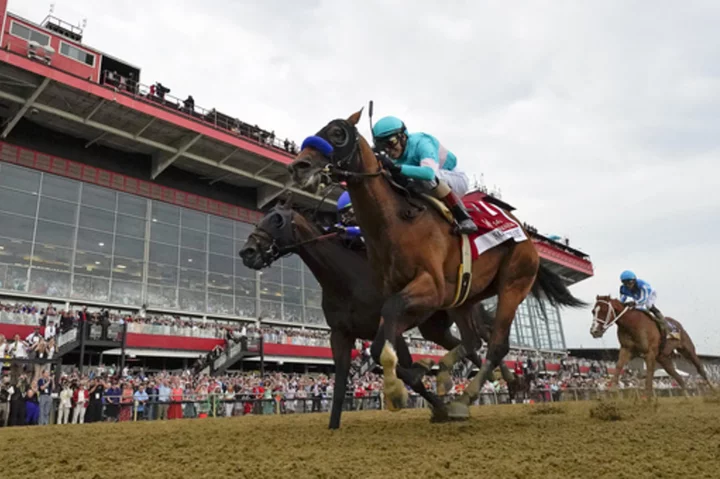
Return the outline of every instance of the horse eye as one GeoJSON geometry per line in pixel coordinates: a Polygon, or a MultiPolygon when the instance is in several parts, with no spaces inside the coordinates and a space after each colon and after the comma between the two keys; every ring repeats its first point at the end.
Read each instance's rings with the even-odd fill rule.
{"type": "Polygon", "coordinates": [[[282,217],[283,216],[278,213],[274,215],[273,214],[272,220],[271,218],[272,223],[276,228],[280,228],[284,225],[284,221],[282,217]]]}
{"type": "Polygon", "coordinates": [[[346,143],[347,139],[347,132],[343,128],[335,127],[330,130],[329,135],[330,139],[332,143],[338,146],[342,146],[346,143]]]}

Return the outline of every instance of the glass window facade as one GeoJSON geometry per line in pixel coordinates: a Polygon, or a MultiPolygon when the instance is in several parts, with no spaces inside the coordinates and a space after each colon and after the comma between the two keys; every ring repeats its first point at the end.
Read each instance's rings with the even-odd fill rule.
{"type": "MultiPolygon", "coordinates": [[[[535,297],[528,297],[518,308],[511,328],[510,341],[511,347],[538,350],[564,351],[566,347],[559,309],[545,301],[541,304],[535,297]]],[[[496,306],[496,298],[492,298],[483,302],[489,310],[494,313],[496,306]]]]}
{"type": "MultiPolygon", "coordinates": [[[[0,290],[67,299],[112,303],[120,306],[139,307],[146,303],[150,308],[207,315],[223,315],[309,325],[326,325],[321,306],[322,294],[318,282],[297,255],[285,257],[260,273],[246,268],[237,254],[254,228],[249,224],[5,163],[0,163],[0,290]]],[[[545,304],[546,322],[536,299],[528,298],[518,309],[511,333],[511,345],[525,348],[559,350],[565,349],[559,310],[545,304]]],[[[495,307],[492,299],[486,302],[491,309],[495,307]]]]}

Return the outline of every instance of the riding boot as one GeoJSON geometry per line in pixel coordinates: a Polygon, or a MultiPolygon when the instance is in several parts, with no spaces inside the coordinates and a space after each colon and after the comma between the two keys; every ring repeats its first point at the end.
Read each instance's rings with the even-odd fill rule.
{"type": "Polygon", "coordinates": [[[478,232],[478,228],[470,217],[462,201],[449,187],[444,181],[438,181],[438,185],[433,191],[434,195],[439,199],[443,201],[452,214],[458,225],[458,232],[463,235],[470,235],[478,232]]]}
{"type": "Polygon", "coordinates": [[[666,320],[664,316],[658,309],[653,307],[649,310],[659,328],[661,336],[660,349],[659,353],[663,356],[669,356],[672,354],[672,350],[668,347],[669,333],[669,329],[666,320]]]}
{"type": "Polygon", "coordinates": [[[655,317],[657,322],[660,327],[661,331],[668,337],[670,330],[669,325],[666,319],[663,314],[660,310],[653,306],[650,310],[655,317]]]}

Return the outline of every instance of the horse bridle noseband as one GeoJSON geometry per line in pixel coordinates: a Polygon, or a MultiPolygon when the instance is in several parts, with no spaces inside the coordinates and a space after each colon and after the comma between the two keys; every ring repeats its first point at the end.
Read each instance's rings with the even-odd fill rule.
{"type": "Polygon", "coordinates": [[[611,301],[598,299],[596,303],[608,305],[608,310],[605,316],[605,320],[601,322],[601,321],[597,313],[594,316],[594,322],[602,325],[602,332],[605,332],[622,317],[625,313],[631,309],[628,305],[623,310],[623,311],[618,314],[615,310],[613,306],[611,301]]]}
{"type": "Polygon", "coordinates": [[[308,146],[313,147],[329,160],[321,172],[340,181],[361,180],[372,177],[380,176],[384,171],[379,162],[377,171],[369,173],[357,172],[350,169],[355,161],[360,158],[360,136],[356,127],[352,126],[347,120],[337,119],[330,122],[315,135],[307,138],[303,143],[302,148],[308,146]],[[341,139],[331,134],[339,128],[344,134],[341,139]]]}
{"type": "MultiPolygon", "coordinates": [[[[291,219],[291,232],[289,238],[285,238],[286,234],[280,234],[281,240],[289,239],[289,244],[285,246],[279,244],[278,239],[264,228],[257,224],[255,230],[247,237],[254,239],[263,262],[263,267],[269,267],[276,261],[281,258],[296,252],[299,247],[339,235],[339,231],[335,231],[314,237],[310,239],[294,243],[296,234],[296,223],[291,219]],[[270,243],[267,248],[259,248],[266,241],[270,243]]],[[[276,211],[274,214],[280,215],[284,222],[276,229],[280,232],[284,232],[286,228],[286,217],[281,213],[276,211]]]]}

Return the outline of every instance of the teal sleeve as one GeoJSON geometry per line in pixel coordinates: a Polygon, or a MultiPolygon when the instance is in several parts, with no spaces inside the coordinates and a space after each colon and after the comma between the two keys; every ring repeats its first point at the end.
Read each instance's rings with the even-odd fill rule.
{"type": "Polygon", "coordinates": [[[423,166],[401,165],[401,172],[403,175],[414,179],[426,181],[431,181],[435,179],[435,173],[433,169],[427,166],[423,166]]]}

